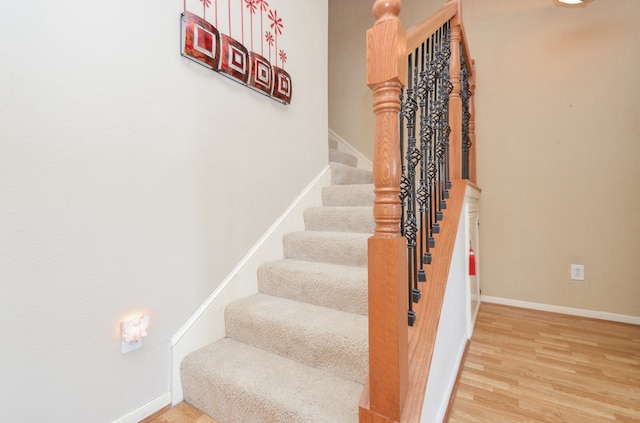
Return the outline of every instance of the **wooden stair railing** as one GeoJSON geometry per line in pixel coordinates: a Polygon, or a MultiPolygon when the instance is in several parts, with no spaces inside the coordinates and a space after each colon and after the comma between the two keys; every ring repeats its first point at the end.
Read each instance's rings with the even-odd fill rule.
{"type": "Polygon", "coordinates": [[[373,173],[375,198],[374,207],[375,231],[368,244],[369,377],[360,400],[359,422],[419,422],[452,253],[467,181],[462,180],[462,102],[460,96],[460,50],[463,49],[467,58],[467,72],[471,89],[469,135],[472,144],[469,153],[469,180],[475,183],[475,121],[473,103],[475,72],[461,19],[461,0],[452,0],[430,18],[406,32],[398,17],[401,7],[401,0],[376,0],[372,11],[377,21],[367,33],[367,83],[375,95],[373,108],[376,122],[373,173]],[[401,233],[402,206],[400,198],[401,162],[399,131],[400,95],[407,78],[407,55],[448,21],[451,24],[451,42],[450,78],[453,88],[449,99],[450,151],[449,149],[451,188],[450,197],[434,256],[434,264],[425,268],[429,282],[425,291],[425,300],[416,305],[419,317],[414,327],[407,326],[408,297],[406,240],[401,233]]]}

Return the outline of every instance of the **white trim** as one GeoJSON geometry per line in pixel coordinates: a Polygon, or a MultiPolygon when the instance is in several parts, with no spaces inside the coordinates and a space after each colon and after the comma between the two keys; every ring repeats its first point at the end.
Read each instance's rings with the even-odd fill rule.
{"type": "Polygon", "coordinates": [[[337,148],[342,151],[345,150],[349,153],[357,157],[358,161],[358,168],[369,170],[373,168],[372,160],[365,156],[358,150],[349,143],[334,132],[333,130],[329,129],[328,131],[329,135],[329,139],[336,141],[344,148],[337,148]]]}
{"type": "Polygon", "coordinates": [[[257,275],[259,267],[264,263],[282,258],[282,238],[287,233],[304,230],[303,212],[306,208],[321,205],[321,190],[330,184],[330,168],[327,164],[319,173],[292,202],[283,213],[271,226],[228,275],[182,327],[171,339],[171,385],[172,401],[174,405],[183,400],[183,395],[180,372],[180,363],[190,353],[222,338],[226,335],[224,320],[224,310],[227,305],[239,299],[257,293],[259,289],[257,275]]]}
{"type": "Polygon", "coordinates": [[[243,268],[266,242],[289,215],[324,176],[331,170],[327,164],[323,169],[305,188],[277,220],[271,226],[253,246],[243,258],[218,286],[202,305],[198,308],[186,322],[176,333],[171,339],[171,347],[173,348],[216,300],[243,268]]]}
{"type": "Polygon", "coordinates": [[[449,393],[447,394],[443,400],[440,406],[436,421],[439,422],[443,422],[445,416],[449,406],[457,378],[462,368],[463,363],[462,362],[464,354],[466,348],[468,343],[470,342],[468,338],[463,337],[456,358],[457,365],[455,371],[451,373],[449,382],[447,385],[445,392],[449,393]]]}
{"type": "Polygon", "coordinates": [[[114,420],[113,423],[137,423],[153,414],[154,413],[171,404],[171,392],[166,393],[118,419],[114,420]]]}
{"type": "Polygon", "coordinates": [[[597,319],[640,325],[640,316],[634,316],[591,310],[582,309],[523,301],[482,295],[480,299],[484,302],[499,304],[531,309],[558,313],[597,319]]]}

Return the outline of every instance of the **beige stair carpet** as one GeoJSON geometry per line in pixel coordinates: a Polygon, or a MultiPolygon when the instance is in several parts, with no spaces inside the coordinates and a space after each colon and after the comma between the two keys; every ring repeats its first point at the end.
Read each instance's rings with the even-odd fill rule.
{"type": "Polygon", "coordinates": [[[304,214],[306,231],[285,234],[283,241],[284,259],[262,264],[257,274],[260,293],[232,303],[224,310],[227,337],[188,355],[181,364],[181,376],[185,401],[206,413],[221,423],[253,422],[358,423],[358,403],[368,371],[367,305],[367,240],[373,231],[373,190],[371,172],[355,168],[356,158],[330,149],[332,185],[323,189],[323,207],[308,208],[304,214]]]}

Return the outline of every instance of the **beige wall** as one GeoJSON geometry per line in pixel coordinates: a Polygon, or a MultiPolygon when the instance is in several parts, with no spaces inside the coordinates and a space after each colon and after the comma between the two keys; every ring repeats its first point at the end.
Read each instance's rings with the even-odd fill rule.
{"type": "MultiPolygon", "coordinates": [[[[373,0],[329,0],[329,105],[329,126],[335,133],[355,147],[367,157],[373,158],[374,127],[372,123],[373,115],[372,109],[373,99],[370,89],[366,86],[366,31],[375,22],[372,12],[373,0]]],[[[419,16],[427,16],[440,8],[440,3],[413,0],[405,1],[401,15],[404,24],[409,28],[420,21],[419,16]]]]}
{"type": "MultiPolygon", "coordinates": [[[[640,316],[640,269],[636,258],[640,248],[640,86],[637,76],[640,60],[638,52],[640,4],[637,0],[596,1],[587,8],[575,10],[555,7],[550,0],[487,0],[464,2],[465,25],[478,71],[477,101],[478,173],[482,190],[482,271],[483,295],[576,308],[640,316]],[[585,264],[585,282],[570,281],[569,274],[570,263],[585,264]]],[[[329,125],[339,133],[342,123],[331,111],[347,92],[332,92],[336,77],[330,66],[330,106],[329,125]]],[[[330,44],[330,63],[340,47],[335,41],[330,44]]],[[[337,2],[330,0],[330,22],[335,17],[337,2]]],[[[344,130],[346,140],[360,146],[363,141],[355,140],[344,130]]],[[[355,117],[363,126],[372,118],[355,117]]],[[[417,2],[405,2],[405,12],[417,2]]],[[[364,35],[357,32],[350,37],[361,40],[364,35]]],[[[339,118],[348,120],[344,111],[339,118]]],[[[371,146],[362,148],[369,154],[371,146]]],[[[343,51],[338,57],[348,57],[343,51]]]]}
{"type": "Polygon", "coordinates": [[[337,135],[346,140],[369,158],[373,158],[373,128],[370,121],[372,113],[372,96],[366,84],[365,73],[365,32],[373,21],[371,9],[373,3],[369,0],[329,0],[329,58],[328,62],[329,82],[328,94],[329,98],[329,126],[337,135]]]}

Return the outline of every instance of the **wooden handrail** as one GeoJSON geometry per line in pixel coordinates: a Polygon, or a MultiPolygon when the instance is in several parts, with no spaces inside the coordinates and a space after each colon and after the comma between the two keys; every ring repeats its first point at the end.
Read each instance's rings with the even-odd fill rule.
{"type": "MultiPolygon", "coordinates": [[[[466,57],[471,58],[471,54],[467,39],[466,32],[464,29],[464,25],[462,21],[461,20],[460,24],[462,36],[462,44],[464,52],[466,56],[466,57]]],[[[470,59],[467,65],[467,70],[470,76],[470,77],[475,76],[475,67],[472,66],[471,61],[470,59]]]]}
{"type": "MultiPolygon", "coordinates": [[[[461,180],[462,102],[460,96],[460,49],[464,49],[472,94],[475,90],[475,70],[462,24],[460,0],[450,0],[436,14],[406,32],[398,18],[402,0],[376,0],[372,10],[376,20],[372,28],[367,31],[367,84],[373,90],[374,102],[373,108],[376,122],[373,166],[375,231],[368,244],[369,376],[361,398],[359,411],[360,423],[387,422],[419,422],[446,283],[466,182],[461,180]],[[422,315],[415,327],[409,329],[407,323],[408,296],[406,239],[401,234],[402,205],[400,200],[401,166],[399,130],[400,96],[407,79],[407,56],[447,22],[451,23],[451,51],[449,80],[454,88],[449,97],[450,152],[450,175],[453,182],[451,194],[434,257],[435,264],[426,269],[430,282],[426,294],[427,300],[419,305],[422,315]]],[[[470,138],[475,145],[475,114],[471,98],[470,138]]],[[[475,163],[470,164],[470,179],[475,182],[475,163]]],[[[475,152],[469,155],[475,160],[475,152]]]]}
{"type": "Polygon", "coordinates": [[[422,22],[407,30],[407,38],[406,53],[413,51],[426,39],[436,32],[443,24],[451,19],[457,12],[458,8],[456,2],[449,2],[441,9],[429,18],[422,22]]]}
{"type": "MultiPolygon", "coordinates": [[[[419,46],[423,41],[429,37],[448,20],[459,14],[459,1],[453,0],[446,3],[444,7],[427,19],[407,30],[406,31],[406,53],[409,53],[419,46]]],[[[464,24],[460,22],[462,37],[462,42],[463,48],[467,57],[471,57],[469,46],[464,28],[464,24]]],[[[470,63],[467,63],[467,70],[470,76],[475,75],[475,70],[470,63]]]]}

